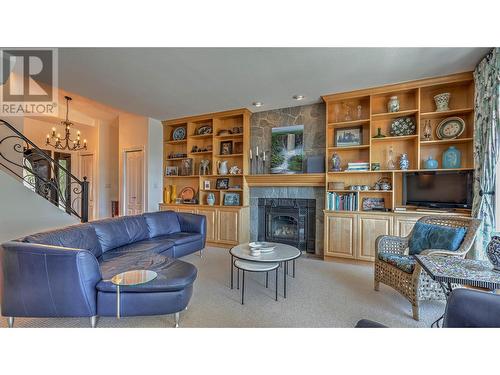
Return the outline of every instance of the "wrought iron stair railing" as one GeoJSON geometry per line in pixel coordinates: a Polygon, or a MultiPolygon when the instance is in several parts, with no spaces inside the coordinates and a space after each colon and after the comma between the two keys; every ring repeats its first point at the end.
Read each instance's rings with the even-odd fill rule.
{"type": "Polygon", "coordinates": [[[0,119],[0,124],[9,130],[8,134],[0,133],[4,135],[0,140],[0,166],[7,170],[33,191],[68,213],[78,218],[83,222],[87,222],[89,217],[89,184],[87,177],[83,177],[83,181],[79,179],[30,140],[13,126],[4,120],[0,119]],[[43,162],[50,173],[42,174],[34,167],[32,161],[36,159],[43,162]],[[65,178],[57,178],[61,176],[65,178]]]}

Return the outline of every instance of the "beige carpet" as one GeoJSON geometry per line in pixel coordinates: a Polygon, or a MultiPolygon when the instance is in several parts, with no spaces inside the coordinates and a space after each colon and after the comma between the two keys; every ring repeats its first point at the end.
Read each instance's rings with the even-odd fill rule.
{"type": "MultiPolygon", "coordinates": [[[[269,290],[265,288],[265,275],[247,273],[245,305],[240,304],[240,291],[229,289],[229,261],[228,249],[206,248],[203,259],[194,254],[182,259],[195,264],[199,271],[192,300],[187,311],[181,313],[181,327],[353,327],[359,319],[366,318],[377,321],[392,327],[428,327],[444,310],[444,302],[423,302],[421,308],[421,322],[412,320],[410,304],[394,290],[382,284],[379,293],[373,290],[373,266],[367,263],[357,264],[342,261],[325,261],[315,258],[304,256],[297,261],[297,273],[295,279],[289,277],[287,299],[282,298],[282,275],[280,279],[280,294],[278,303],[274,299],[274,281],[271,281],[269,290]]],[[[173,316],[157,316],[155,317],[138,317],[117,319],[110,317],[99,318],[98,327],[171,327],[173,323],[173,316]]],[[[89,320],[85,318],[41,318],[25,319],[17,318],[15,327],[89,327],[89,320]]],[[[6,327],[6,319],[0,319],[0,327],[6,327]]]]}

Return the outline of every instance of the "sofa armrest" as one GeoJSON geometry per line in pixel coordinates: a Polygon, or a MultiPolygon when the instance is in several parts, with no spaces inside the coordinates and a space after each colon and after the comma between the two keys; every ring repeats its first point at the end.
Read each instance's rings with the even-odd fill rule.
{"type": "Polygon", "coordinates": [[[199,233],[204,237],[206,236],[206,216],[202,215],[187,213],[183,213],[179,212],[177,214],[180,226],[182,232],[199,233]]]}
{"type": "Polygon", "coordinates": [[[83,317],[97,315],[97,292],[95,286],[102,278],[97,260],[91,252],[86,250],[20,242],[8,242],[0,246],[0,261],[3,273],[1,296],[2,315],[18,317],[83,317]]]}
{"type": "Polygon", "coordinates": [[[462,288],[452,290],[447,302],[444,320],[444,327],[453,328],[480,327],[487,328],[500,327],[500,295],[462,288]]]}

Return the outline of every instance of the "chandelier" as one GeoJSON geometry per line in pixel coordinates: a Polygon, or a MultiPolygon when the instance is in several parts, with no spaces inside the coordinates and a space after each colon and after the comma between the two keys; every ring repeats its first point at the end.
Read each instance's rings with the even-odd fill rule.
{"type": "Polygon", "coordinates": [[[83,145],[81,144],[80,135],[80,131],[77,131],[77,135],[75,139],[71,139],[71,131],[70,127],[74,124],[69,121],[69,102],[73,99],[70,97],[65,95],[66,103],[66,120],[60,123],[65,126],[65,134],[62,138],[60,133],[56,133],[56,127],[52,128],[52,135],[47,134],[46,141],[46,145],[52,146],[56,149],[61,150],[78,151],[83,150],[87,150],[87,142],[85,138],[83,141],[83,145]]]}

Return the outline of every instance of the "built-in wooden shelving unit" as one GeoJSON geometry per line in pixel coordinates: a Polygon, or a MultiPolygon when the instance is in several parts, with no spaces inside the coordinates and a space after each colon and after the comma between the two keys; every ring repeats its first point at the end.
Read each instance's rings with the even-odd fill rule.
{"type": "MultiPolygon", "coordinates": [[[[375,253],[374,247],[376,236],[383,234],[407,235],[418,218],[430,212],[408,210],[403,212],[394,212],[395,207],[402,207],[402,172],[399,168],[399,157],[402,152],[407,153],[410,164],[408,172],[419,171],[441,171],[443,152],[452,145],[461,151],[461,167],[454,170],[472,170],[474,166],[473,156],[474,84],[472,73],[468,72],[441,77],[323,96],[326,106],[326,161],[327,171],[325,179],[325,257],[331,256],[373,261],[375,253]],[[465,123],[465,130],[458,138],[442,140],[436,137],[436,128],[442,120],[456,116],[462,118],[465,123]],[[340,195],[354,194],[358,202],[357,209],[353,211],[328,211],[328,193],[336,193],[340,195]],[[362,131],[361,144],[356,146],[340,147],[335,144],[335,131],[358,126],[362,131]],[[400,117],[412,117],[416,125],[416,134],[404,136],[390,136],[391,121],[400,117]],[[383,198],[385,207],[390,212],[363,211],[362,206],[363,198],[383,198]],[[382,178],[388,180],[392,186],[390,190],[350,191],[349,185],[367,185],[371,187],[382,178]],[[376,163],[380,163],[380,170],[358,171],[345,171],[348,162],[376,163]],[[436,111],[434,96],[445,92],[451,93],[448,111],[436,111]],[[391,96],[398,96],[401,109],[397,112],[388,112],[387,105],[391,96]],[[340,155],[342,171],[332,172],[331,158],[334,153],[340,155]],[[424,162],[430,155],[439,162],[439,169],[424,169],[424,162]],[[393,149],[394,161],[397,169],[387,171],[388,149],[393,149]],[[423,140],[424,126],[429,120],[432,130],[432,140],[423,140]],[[330,186],[331,182],[344,182],[344,189],[335,190],[330,186]],[[350,118],[345,118],[345,104],[350,106],[350,118]],[[380,129],[385,138],[374,138],[380,129]],[[358,106],[362,107],[358,117],[358,106]]],[[[470,211],[466,210],[450,214],[458,215],[470,215],[470,211]]]]}

